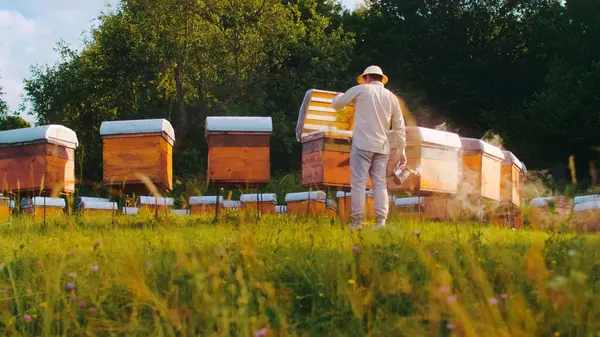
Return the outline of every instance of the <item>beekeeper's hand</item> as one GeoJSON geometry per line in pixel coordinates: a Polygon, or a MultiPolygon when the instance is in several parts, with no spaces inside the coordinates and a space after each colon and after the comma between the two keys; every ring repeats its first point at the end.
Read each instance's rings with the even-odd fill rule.
{"type": "Polygon", "coordinates": [[[407,160],[405,150],[404,148],[398,148],[394,150],[395,152],[395,156],[394,156],[398,162],[401,162],[402,164],[406,164],[407,160]]]}

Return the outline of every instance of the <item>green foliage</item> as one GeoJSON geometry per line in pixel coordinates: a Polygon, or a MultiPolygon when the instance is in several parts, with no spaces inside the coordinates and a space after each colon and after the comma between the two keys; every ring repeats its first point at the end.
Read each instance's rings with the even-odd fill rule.
{"type": "Polygon", "coordinates": [[[2,241],[0,248],[0,334],[5,335],[102,335],[134,333],[141,336],[168,335],[255,335],[264,329],[271,335],[305,336],[310,335],[376,336],[381,335],[449,336],[455,333],[476,336],[507,335],[533,336],[572,335],[593,335],[597,330],[600,298],[597,236],[546,233],[456,225],[393,221],[383,230],[350,234],[347,227],[329,223],[328,219],[264,216],[259,223],[224,223],[212,226],[209,218],[171,216],[157,220],[152,213],[135,216],[118,216],[113,223],[110,216],[76,216],[49,220],[44,227],[39,219],[17,218],[0,226],[2,241]]]}

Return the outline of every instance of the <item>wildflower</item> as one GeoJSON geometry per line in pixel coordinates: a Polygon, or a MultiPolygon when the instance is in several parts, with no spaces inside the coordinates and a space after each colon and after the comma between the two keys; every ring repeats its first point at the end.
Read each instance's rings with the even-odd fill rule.
{"type": "Polygon", "coordinates": [[[29,288],[27,289],[26,290],[27,295],[28,294],[32,294],[32,290],[29,288]]]}
{"type": "Polygon", "coordinates": [[[69,276],[70,279],[75,279],[76,277],[76,273],[70,273],[69,276]]]}
{"type": "Polygon", "coordinates": [[[258,330],[254,333],[254,337],[262,337],[267,336],[268,330],[267,328],[263,328],[259,330],[258,330]]]}
{"type": "Polygon", "coordinates": [[[445,286],[440,286],[438,289],[439,292],[442,293],[449,293],[451,289],[449,288],[451,287],[445,286]]]}
{"type": "Polygon", "coordinates": [[[146,263],[147,267],[151,267],[152,265],[152,261],[151,260],[147,260],[146,263]]]}
{"type": "Polygon", "coordinates": [[[448,303],[452,303],[456,302],[457,298],[457,296],[456,295],[452,295],[452,296],[447,297],[447,301],[448,303]]]}
{"type": "Polygon", "coordinates": [[[95,313],[97,312],[97,308],[95,307],[90,307],[89,310],[90,313],[95,313]]]}
{"type": "Polygon", "coordinates": [[[35,263],[37,266],[40,266],[41,264],[40,260],[36,260],[35,263]]]}
{"type": "Polygon", "coordinates": [[[508,298],[508,294],[504,293],[502,295],[501,293],[501,297],[504,299],[507,299],[508,298]]]}
{"type": "Polygon", "coordinates": [[[180,270],[181,268],[180,264],[176,264],[174,267],[175,270],[180,270]]]}
{"type": "Polygon", "coordinates": [[[93,265],[95,266],[91,266],[91,270],[94,272],[97,272],[99,270],[99,266],[97,265],[93,265]]]}
{"type": "Polygon", "coordinates": [[[558,331],[554,333],[554,336],[556,337],[560,336],[560,331],[559,333],[558,331]]]}
{"type": "Polygon", "coordinates": [[[431,252],[427,251],[425,252],[426,256],[430,257],[432,255],[431,252]]]}
{"type": "Polygon", "coordinates": [[[73,290],[75,286],[74,285],[73,283],[69,283],[68,282],[67,287],[69,290],[73,290]]]}
{"type": "Polygon", "coordinates": [[[355,280],[351,279],[347,281],[349,282],[348,283],[352,285],[353,285],[357,282],[355,280]]]}
{"type": "Polygon", "coordinates": [[[493,305],[497,305],[498,303],[498,299],[494,298],[490,298],[489,301],[489,303],[493,305]]]}
{"type": "Polygon", "coordinates": [[[319,291],[319,296],[322,297],[324,297],[324,294],[320,292],[319,291]]]}
{"type": "Polygon", "coordinates": [[[75,297],[77,296],[73,294],[71,297],[72,300],[75,301],[77,297],[75,297]]]}
{"type": "Polygon", "coordinates": [[[40,304],[40,308],[46,308],[48,307],[48,303],[46,302],[41,302],[40,304]]]}
{"type": "Polygon", "coordinates": [[[568,251],[568,255],[570,256],[574,256],[576,252],[572,249],[568,251]]]}
{"type": "Polygon", "coordinates": [[[454,330],[456,327],[457,326],[453,323],[449,323],[446,325],[447,329],[452,330],[454,330]]]}
{"type": "Polygon", "coordinates": [[[353,253],[355,254],[359,254],[360,252],[360,247],[358,245],[354,245],[352,248],[353,253]]]}
{"type": "Polygon", "coordinates": [[[436,255],[440,252],[436,249],[435,252],[436,255]]]}
{"type": "Polygon", "coordinates": [[[420,230],[414,230],[413,232],[415,236],[416,234],[417,238],[419,237],[421,233],[420,230]]]}
{"type": "Polygon", "coordinates": [[[74,248],[70,248],[69,251],[69,253],[73,254],[75,250],[74,248]]]}
{"type": "Polygon", "coordinates": [[[29,314],[25,314],[23,317],[26,322],[30,322],[32,319],[32,318],[29,314]]]}
{"type": "Polygon", "coordinates": [[[81,300],[78,304],[78,307],[81,309],[85,309],[86,307],[86,302],[82,301],[81,300]]]}

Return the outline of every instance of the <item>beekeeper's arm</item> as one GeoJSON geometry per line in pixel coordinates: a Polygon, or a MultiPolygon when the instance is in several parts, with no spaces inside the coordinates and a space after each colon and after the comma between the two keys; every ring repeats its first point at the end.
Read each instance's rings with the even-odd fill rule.
{"type": "Polygon", "coordinates": [[[391,140],[394,140],[390,146],[392,154],[394,154],[394,151],[399,160],[406,163],[406,156],[405,152],[406,142],[406,129],[401,107],[398,99],[394,99],[392,106],[392,114],[391,118],[392,126],[391,134],[392,134],[391,140]]]}
{"type": "Polygon", "coordinates": [[[350,103],[355,100],[362,90],[362,86],[360,84],[349,89],[343,94],[339,94],[333,98],[332,103],[332,108],[335,110],[340,110],[350,103]]]}

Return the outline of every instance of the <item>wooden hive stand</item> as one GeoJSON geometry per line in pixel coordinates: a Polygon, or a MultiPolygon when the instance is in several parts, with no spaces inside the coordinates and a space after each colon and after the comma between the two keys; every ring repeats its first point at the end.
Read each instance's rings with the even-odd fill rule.
{"type": "Polygon", "coordinates": [[[224,204],[223,196],[192,196],[189,200],[190,210],[190,214],[195,215],[209,215],[216,214],[216,208],[218,207],[222,212],[224,204]]]}
{"type": "Polygon", "coordinates": [[[257,211],[263,214],[275,214],[275,210],[277,202],[276,194],[272,193],[267,193],[265,194],[242,194],[240,197],[240,201],[242,205],[242,210],[248,212],[255,212],[257,211]]]}
{"type": "Polygon", "coordinates": [[[499,209],[499,203],[501,199],[501,167],[505,156],[501,149],[482,140],[478,139],[461,137],[462,155],[462,168],[460,174],[461,177],[459,186],[458,197],[461,202],[461,216],[468,218],[475,217],[482,221],[485,218],[491,218],[493,212],[499,209]]]}
{"type": "Polygon", "coordinates": [[[172,189],[172,159],[175,136],[173,128],[167,119],[145,119],[140,120],[106,121],[101,124],[100,133],[103,139],[103,180],[105,186],[128,193],[148,194],[153,192],[147,182],[151,182],[161,195],[167,195],[172,189]]]}
{"type": "Polygon", "coordinates": [[[288,193],[285,198],[287,205],[287,213],[291,215],[300,216],[324,216],[326,213],[326,200],[327,198],[325,192],[321,191],[313,191],[309,192],[304,192],[288,193]]]}
{"type": "MultiPolygon", "coordinates": [[[[409,125],[406,129],[406,147],[407,167],[419,174],[410,176],[401,184],[396,184],[393,175],[389,174],[387,180],[388,189],[393,193],[408,193],[418,196],[422,196],[425,204],[424,217],[428,219],[452,219],[458,216],[460,208],[455,198],[458,191],[458,184],[461,146],[460,137],[454,133],[409,125]]],[[[397,161],[396,157],[390,157],[388,164],[388,172],[392,172],[397,161]]]]}
{"type": "Polygon", "coordinates": [[[504,157],[501,168],[501,185],[500,190],[501,212],[496,212],[493,221],[496,224],[505,224],[513,228],[523,228],[524,222],[521,209],[522,205],[522,177],[525,171],[525,167],[513,153],[509,151],[503,151],[504,157]]]}
{"type": "MultiPolygon", "coordinates": [[[[237,189],[235,188],[247,189],[256,188],[258,193],[262,187],[270,182],[270,137],[272,133],[272,117],[231,117],[206,117],[206,134],[208,145],[208,156],[207,185],[216,187],[220,196],[220,188],[237,189]]],[[[215,210],[215,219],[218,220],[218,206],[215,210]]]]}
{"type": "MultiPolygon", "coordinates": [[[[354,113],[354,105],[352,104],[339,111],[334,110],[331,105],[333,99],[337,93],[330,91],[311,89],[306,92],[303,102],[300,108],[296,131],[296,138],[302,145],[302,186],[311,189],[334,189],[340,191],[349,191],[351,174],[350,169],[350,155],[354,113]]],[[[369,177],[367,188],[371,188],[371,182],[369,177]]]]}
{"type": "Polygon", "coordinates": [[[75,189],[75,180],[74,165],[75,150],[78,145],[78,140],[74,131],[61,125],[47,125],[36,127],[10,130],[0,132],[0,180],[2,191],[18,198],[24,197],[43,196],[72,195],[75,189]]]}
{"type": "Polygon", "coordinates": [[[394,209],[401,219],[412,220],[420,220],[422,215],[424,211],[424,200],[420,197],[408,197],[406,198],[396,198],[394,204],[394,209]]]}
{"type": "MultiPolygon", "coordinates": [[[[336,195],[339,217],[343,220],[349,220],[351,217],[352,205],[351,207],[352,193],[343,191],[337,191],[336,195]]],[[[365,210],[364,214],[366,219],[375,219],[374,202],[374,197],[373,193],[370,189],[366,194],[365,210]]]]}
{"type": "Polygon", "coordinates": [[[553,226],[559,226],[567,221],[573,210],[573,200],[570,199],[563,196],[553,196],[551,197],[544,197],[534,198],[530,201],[529,208],[529,219],[533,228],[537,230],[541,229],[545,230],[553,226]]]}

